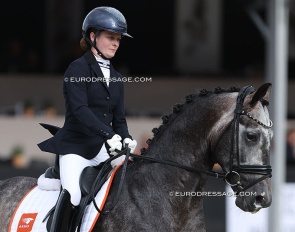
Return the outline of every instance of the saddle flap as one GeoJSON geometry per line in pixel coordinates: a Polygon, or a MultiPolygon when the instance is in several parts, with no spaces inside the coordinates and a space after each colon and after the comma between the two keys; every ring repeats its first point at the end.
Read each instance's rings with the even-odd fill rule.
{"type": "Polygon", "coordinates": [[[99,169],[92,167],[87,167],[82,171],[79,182],[81,190],[81,192],[83,196],[87,196],[90,193],[92,185],[96,178],[99,172],[99,169]]]}

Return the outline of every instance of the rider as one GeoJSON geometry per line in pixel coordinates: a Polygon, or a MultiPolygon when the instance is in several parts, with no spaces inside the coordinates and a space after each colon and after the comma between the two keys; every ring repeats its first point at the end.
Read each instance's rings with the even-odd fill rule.
{"type": "Polygon", "coordinates": [[[73,217],[75,210],[75,206],[79,205],[81,198],[81,191],[79,185],[79,178],[83,169],[88,166],[95,166],[109,158],[109,154],[113,155],[127,143],[132,152],[135,150],[137,143],[129,134],[125,117],[124,100],[124,87],[122,82],[116,81],[110,81],[123,77],[112,66],[110,59],[114,57],[119,45],[122,37],[131,37],[127,32],[127,24],[125,19],[121,12],[114,8],[110,7],[98,7],[90,11],[84,20],[82,27],[82,38],[80,42],[81,49],[87,52],[81,57],[71,63],[64,74],[63,90],[65,101],[66,110],[64,126],[51,138],[38,144],[41,150],[59,155],[61,185],[63,189],[57,203],[52,222],[50,232],[60,232],[67,231],[73,217]]]}

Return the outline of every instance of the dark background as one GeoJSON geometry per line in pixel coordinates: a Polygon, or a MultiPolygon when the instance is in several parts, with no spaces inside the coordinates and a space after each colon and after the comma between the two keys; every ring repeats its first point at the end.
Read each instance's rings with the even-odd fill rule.
{"type": "MultiPolygon", "coordinates": [[[[174,66],[174,51],[175,37],[174,25],[176,0],[142,1],[128,0],[130,1],[109,0],[91,1],[83,1],[84,6],[81,10],[83,19],[90,10],[98,6],[110,5],[124,13],[128,23],[128,31],[134,38],[124,38],[117,54],[113,61],[116,66],[117,60],[127,68],[130,75],[145,75],[176,76],[181,77],[182,73],[177,72],[174,66]]],[[[28,1],[6,1],[6,7],[2,9],[0,19],[2,26],[0,72],[9,72],[13,62],[19,63],[18,72],[63,73],[70,62],[75,58],[79,57],[82,53],[77,47],[79,43],[79,38],[73,45],[70,33],[62,33],[63,29],[69,25],[63,23],[63,16],[66,12],[67,6],[60,3],[56,15],[61,32],[59,43],[62,48],[56,48],[61,60],[57,69],[51,71],[46,64],[45,59],[46,19],[45,21],[46,6],[45,1],[34,0],[28,1]],[[17,40],[21,45],[20,53],[14,56],[10,45],[17,40]]],[[[265,42],[258,30],[245,11],[244,1],[230,0],[223,0],[222,19],[222,71],[212,75],[245,75],[246,71],[250,68],[261,74],[264,68],[265,42]]],[[[294,63],[290,61],[289,70],[289,77],[293,78],[294,74],[292,67],[294,63]]],[[[265,14],[264,10],[259,10],[260,15],[264,18],[265,14]]],[[[192,77],[201,73],[192,73],[192,77]]],[[[81,28],[82,22],[76,28],[81,28]]]]}

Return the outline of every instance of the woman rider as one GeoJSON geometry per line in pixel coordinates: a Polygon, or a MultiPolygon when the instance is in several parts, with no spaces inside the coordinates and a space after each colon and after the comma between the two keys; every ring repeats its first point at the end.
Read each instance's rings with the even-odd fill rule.
{"type": "Polygon", "coordinates": [[[81,57],[73,61],[66,70],[64,76],[63,91],[66,109],[65,120],[64,126],[51,138],[43,142],[38,144],[41,150],[59,155],[61,185],[63,189],[58,200],[51,225],[50,232],[59,232],[68,231],[70,223],[75,211],[75,206],[79,205],[81,198],[81,192],[79,184],[80,175],[83,169],[88,166],[95,166],[109,158],[109,154],[113,155],[127,143],[132,152],[135,150],[137,143],[129,134],[125,117],[124,98],[124,87],[122,82],[116,80],[122,80],[121,74],[116,71],[109,60],[114,57],[120,43],[122,37],[131,37],[127,32],[127,24],[123,15],[117,9],[110,7],[97,7],[88,13],[84,20],[82,27],[82,33],[83,37],[80,42],[81,48],[87,52],[81,57]]]}

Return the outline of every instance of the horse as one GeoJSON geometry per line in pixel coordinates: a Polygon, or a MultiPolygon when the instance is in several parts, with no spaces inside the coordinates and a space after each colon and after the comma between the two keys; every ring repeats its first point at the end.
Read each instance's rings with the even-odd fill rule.
{"type": "MultiPolygon", "coordinates": [[[[94,232],[99,231],[154,231],[169,232],[206,231],[203,209],[203,197],[193,193],[203,192],[208,176],[220,177],[231,186],[236,195],[236,205],[243,211],[254,213],[271,205],[271,185],[270,146],[273,133],[268,111],[269,98],[271,83],[265,83],[256,90],[251,86],[240,88],[232,87],[225,89],[218,87],[211,91],[203,89],[196,93],[188,94],[182,103],[174,106],[171,114],[162,116],[162,122],[160,126],[152,129],[154,136],[147,140],[148,147],[141,149],[141,155],[135,155],[134,162],[128,165],[119,200],[109,213],[101,214],[93,230],[94,232]],[[222,169],[221,173],[212,171],[213,164],[219,164],[222,169]],[[240,194],[246,191],[257,193],[252,195],[240,194]],[[175,193],[191,193],[180,196],[175,193]]],[[[36,179],[28,177],[14,177],[0,182],[0,228],[7,232],[8,225],[16,206],[22,198],[36,183],[36,179]]],[[[115,177],[104,210],[112,207],[120,181],[120,169],[115,177]]]]}

